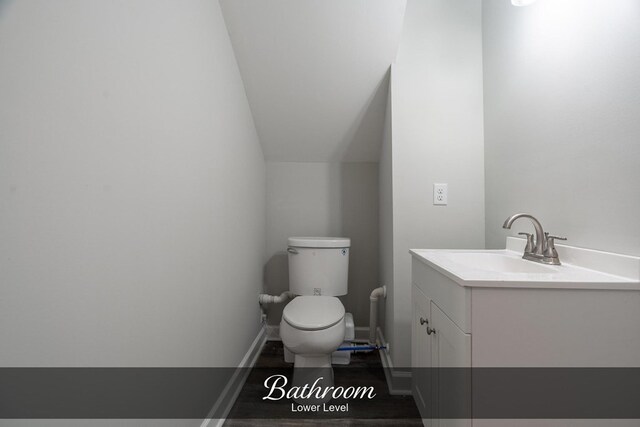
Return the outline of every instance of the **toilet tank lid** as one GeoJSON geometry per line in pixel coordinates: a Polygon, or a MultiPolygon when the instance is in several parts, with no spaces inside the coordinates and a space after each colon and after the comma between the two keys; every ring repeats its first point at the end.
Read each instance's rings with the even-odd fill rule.
{"type": "Polygon", "coordinates": [[[343,237],[290,237],[288,240],[288,246],[292,247],[311,248],[346,248],[350,247],[350,239],[343,237]]]}

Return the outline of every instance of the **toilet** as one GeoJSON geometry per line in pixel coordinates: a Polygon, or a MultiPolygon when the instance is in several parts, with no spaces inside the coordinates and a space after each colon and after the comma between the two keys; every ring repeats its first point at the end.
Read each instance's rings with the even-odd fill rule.
{"type": "Polygon", "coordinates": [[[312,370],[323,377],[321,387],[333,386],[333,372],[331,368],[332,354],[345,340],[345,310],[340,300],[335,297],[347,294],[350,238],[314,237],[290,237],[288,241],[289,277],[289,291],[298,296],[285,306],[280,326],[280,335],[287,355],[293,355],[294,369],[294,383],[308,383],[312,370]],[[315,368],[315,370],[301,368],[315,368]]]}

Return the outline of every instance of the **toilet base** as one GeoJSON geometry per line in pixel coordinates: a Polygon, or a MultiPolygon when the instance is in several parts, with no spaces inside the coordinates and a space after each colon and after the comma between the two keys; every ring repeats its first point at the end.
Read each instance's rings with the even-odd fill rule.
{"type": "Polygon", "coordinates": [[[331,368],[331,354],[312,355],[308,355],[294,354],[294,367],[303,368],[331,368]]]}
{"type": "Polygon", "coordinates": [[[331,392],[324,394],[323,392],[334,385],[334,378],[333,369],[331,365],[331,354],[325,355],[302,355],[294,354],[294,371],[293,375],[292,386],[302,387],[306,386],[311,392],[307,398],[293,398],[295,402],[301,404],[322,404],[331,400],[331,392]]]}
{"type": "Polygon", "coordinates": [[[295,354],[288,349],[287,347],[283,345],[284,353],[284,359],[286,363],[294,363],[295,361],[295,354]]]}

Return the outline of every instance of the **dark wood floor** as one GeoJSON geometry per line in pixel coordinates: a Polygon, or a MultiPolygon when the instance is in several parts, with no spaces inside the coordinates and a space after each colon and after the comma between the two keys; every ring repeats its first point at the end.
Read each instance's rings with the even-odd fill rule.
{"type": "Polygon", "coordinates": [[[334,366],[335,386],[373,386],[376,394],[375,399],[336,399],[328,404],[349,404],[349,412],[337,414],[293,413],[291,407],[293,401],[284,399],[280,401],[266,401],[261,398],[266,395],[267,390],[264,386],[264,381],[268,375],[274,372],[292,371],[292,365],[284,362],[282,342],[269,341],[265,346],[227,418],[225,426],[360,426],[422,426],[418,410],[411,396],[397,396],[389,394],[383,370],[378,352],[361,352],[352,354],[350,366],[334,366]]]}

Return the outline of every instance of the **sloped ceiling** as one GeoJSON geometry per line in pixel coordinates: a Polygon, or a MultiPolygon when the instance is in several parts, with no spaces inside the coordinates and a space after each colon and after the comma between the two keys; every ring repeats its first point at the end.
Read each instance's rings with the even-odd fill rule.
{"type": "Polygon", "coordinates": [[[221,0],[220,2],[266,159],[272,161],[324,162],[331,161],[378,161],[388,89],[388,69],[395,58],[402,27],[406,0],[221,0]]]}

